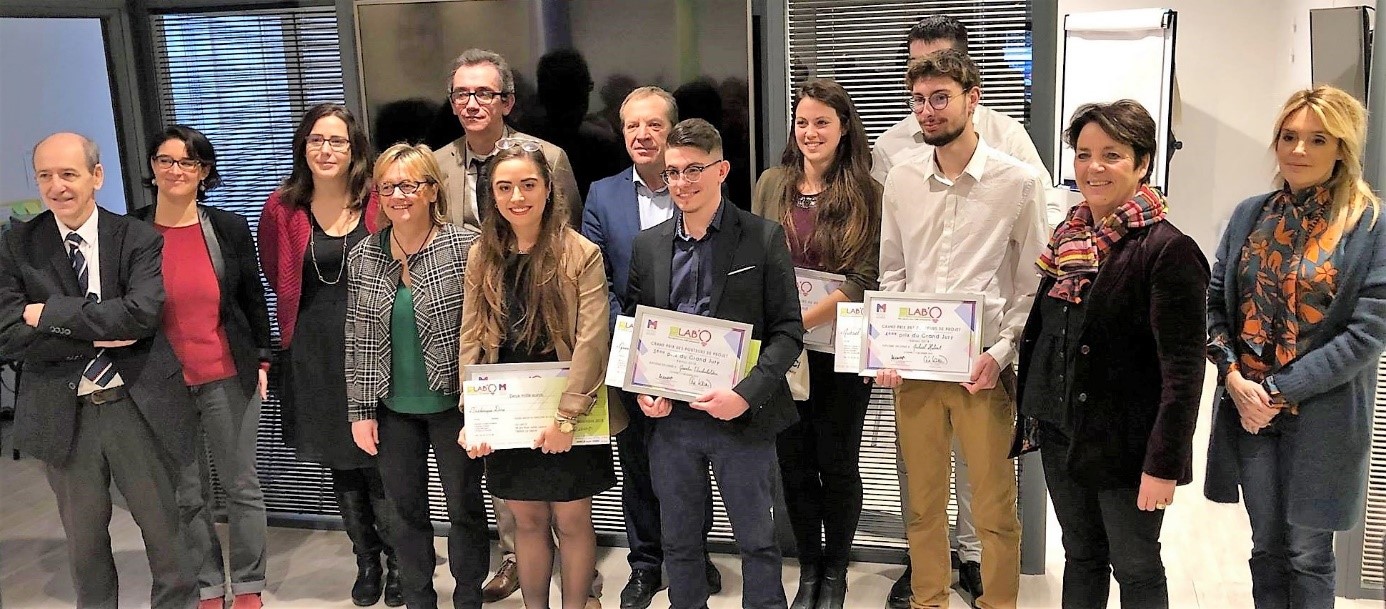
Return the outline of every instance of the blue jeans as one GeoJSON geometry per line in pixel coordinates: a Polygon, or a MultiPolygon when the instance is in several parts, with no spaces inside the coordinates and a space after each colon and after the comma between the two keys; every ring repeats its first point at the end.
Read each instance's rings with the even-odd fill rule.
{"type": "Polygon", "coordinates": [[[1257,609],[1319,609],[1334,607],[1335,561],[1333,551],[1334,532],[1300,526],[1287,521],[1288,498],[1295,490],[1288,487],[1298,424],[1297,416],[1286,413],[1276,417],[1270,427],[1255,435],[1239,431],[1237,443],[1240,479],[1244,503],[1250,519],[1253,545],[1250,566],[1253,599],[1257,609]]]}

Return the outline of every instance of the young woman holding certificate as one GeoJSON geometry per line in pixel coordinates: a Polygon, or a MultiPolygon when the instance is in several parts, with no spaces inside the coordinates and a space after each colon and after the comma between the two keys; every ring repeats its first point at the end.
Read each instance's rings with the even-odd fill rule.
{"type": "MultiPolygon", "coordinates": [[[[577,422],[590,412],[603,385],[609,349],[608,298],[604,266],[599,248],[567,226],[569,202],[552,190],[552,173],[537,144],[526,140],[502,139],[488,167],[497,213],[482,213],[482,235],[472,250],[466,274],[466,297],[463,309],[460,361],[462,366],[499,363],[570,362],[565,386],[552,421],[534,438],[533,449],[493,450],[483,442],[467,450],[472,458],[486,457],[489,492],[507,501],[517,521],[516,555],[522,596],[527,607],[548,607],[553,555],[551,530],[557,533],[561,558],[562,606],[566,609],[582,609],[588,600],[595,569],[596,539],[591,517],[591,497],[615,485],[610,445],[572,446],[577,422]]],[[[610,417],[612,435],[623,429],[624,413],[612,402],[610,417]]],[[[458,445],[468,447],[465,427],[457,436],[458,445]]]]}
{"type": "MultiPolygon", "coordinates": [[[[865,291],[877,289],[881,191],[870,175],[871,153],[861,120],[847,92],[833,80],[814,79],[800,87],[794,109],[794,125],[780,165],[767,170],[758,181],[753,202],[753,213],[780,222],[785,229],[793,262],[796,268],[844,275],[845,280],[818,303],[803,310],[803,324],[806,329],[833,325],[839,302],[861,302],[865,291]]],[[[809,399],[797,402],[800,421],[779,433],[777,446],[786,502],[801,565],[799,589],[791,606],[795,609],[842,609],[844,602],[849,554],[862,507],[863,491],[858,462],[861,436],[872,386],[855,374],[834,372],[834,354],[811,350],[807,355],[810,388],[809,399]]]]}
{"type": "Polygon", "coordinates": [[[450,570],[455,580],[453,607],[480,608],[481,586],[489,566],[486,518],[480,489],[482,464],[469,458],[454,441],[464,424],[459,402],[458,340],[463,302],[463,274],[476,233],[472,229],[446,223],[447,203],[440,170],[427,146],[397,145],[388,148],[377,161],[373,178],[386,228],[362,240],[348,255],[345,368],[349,417],[356,446],[377,458],[386,496],[397,510],[400,524],[393,533],[405,602],[410,609],[437,608],[437,595],[432,584],[435,556],[428,504],[428,448],[433,447],[448,510],[448,550],[450,570]]]}

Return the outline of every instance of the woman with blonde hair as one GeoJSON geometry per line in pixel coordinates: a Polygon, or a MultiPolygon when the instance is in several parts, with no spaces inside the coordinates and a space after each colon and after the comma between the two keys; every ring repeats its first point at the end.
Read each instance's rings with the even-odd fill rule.
{"type": "Polygon", "coordinates": [[[473,609],[481,607],[481,585],[489,567],[486,517],[480,489],[482,464],[469,458],[454,441],[464,424],[459,405],[458,341],[463,303],[463,278],[470,249],[477,236],[475,230],[447,223],[447,201],[441,172],[429,147],[398,144],[387,149],[375,162],[374,183],[381,209],[380,232],[361,241],[348,255],[345,374],[347,382],[348,415],[355,444],[368,454],[376,455],[386,497],[396,509],[400,524],[390,533],[399,564],[402,594],[408,609],[435,609],[438,605],[432,580],[436,560],[428,497],[428,451],[433,448],[446,503],[449,523],[448,563],[455,582],[452,606],[473,609]]]}
{"type": "Polygon", "coordinates": [[[1351,530],[1362,517],[1366,489],[1377,363],[1386,337],[1386,226],[1379,222],[1380,202],[1361,175],[1367,113],[1359,101],[1337,88],[1322,86],[1292,94],[1275,123],[1273,148],[1278,162],[1277,191],[1247,199],[1236,208],[1219,245],[1208,296],[1209,359],[1217,365],[1220,391],[1215,401],[1205,494],[1215,502],[1237,503],[1239,486],[1252,525],[1251,592],[1257,609],[1333,607],[1335,582],[1334,531],[1351,530]]]}

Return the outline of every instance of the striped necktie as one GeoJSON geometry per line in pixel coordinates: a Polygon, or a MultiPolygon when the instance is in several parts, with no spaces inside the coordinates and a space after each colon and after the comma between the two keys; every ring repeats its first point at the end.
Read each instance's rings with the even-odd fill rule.
{"type": "MultiPolygon", "coordinates": [[[[84,240],[77,232],[70,232],[65,239],[68,248],[69,258],[81,289],[85,291],[89,289],[89,282],[88,267],[85,257],[80,248],[84,240]]],[[[87,379],[102,389],[113,380],[116,374],[112,361],[105,354],[105,349],[100,349],[85,369],[83,375],[87,379]]],[[[99,302],[99,297],[91,292],[87,292],[87,299],[99,302]]]]}

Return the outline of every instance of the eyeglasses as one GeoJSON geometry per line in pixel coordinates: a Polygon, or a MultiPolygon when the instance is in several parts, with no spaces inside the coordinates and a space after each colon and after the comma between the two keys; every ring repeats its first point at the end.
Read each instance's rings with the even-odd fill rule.
{"type": "Polygon", "coordinates": [[[488,105],[494,102],[498,99],[510,95],[510,92],[498,92],[487,89],[482,89],[475,91],[455,90],[449,91],[449,100],[454,104],[460,106],[465,106],[468,102],[473,96],[480,105],[488,105]]]}
{"type": "Polygon", "coordinates": [[[306,144],[309,149],[320,148],[325,144],[329,146],[332,150],[339,152],[343,152],[349,149],[350,145],[350,141],[346,138],[338,137],[326,137],[314,134],[306,137],[306,144]]]}
{"type": "Polygon", "coordinates": [[[937,92],[927,97],[912,94],[908,99],[907,104],[911,111],[916,112],[922,111],[926,103],[935,110],[943,110],[948,106],[952,99],[964,95],[961,93],[951,95],[945,92],[937,92]]]}
{"type": "Polygon", "coordinates": [[[175,159],[167,155],[158,155],[152,159],[156,167],[161,170],[169,170],[176,164],[185,171],[195,171],[202,167],[204,163],[200,160],[189,158],[175,159]]]}
{"type": "MultiPolygon", "coordinates": [[[[1117,164],[1131,157],[1127,156],[1115,151],[1108,151],[1101,154],[1099,160],[1099,164],[1109,167],[1117,164]]],[[[1093,158],[1093,154],[1085,151],[1075,153],[1075,158],[1076,162],[1086,164],[1091,163],[1093,158]]]]}
{"type": "Polygon", "coordinates": [[[417,181],[407,180],[396,183],[381,183],[377,184],[374,190],[381,197],[388,197],[393,196],[397,188],[400,193],[407,196],[415,194],[422,186],[429,184],[435,184],[435,180],[428,179],[421,181],[417,181]]]}
{"type": "Polygon", "coordinates": [[[498,141],[496,145],[496,150],[506,150],[517,147],[527,152],[538,152],[541,148],[539,143],[533,140],[520,138],[503,138],[498,141]]]}
{"type": "Polygon", "coordinates": [[[659,173],[660,177],[666,182],[671,182],[676,178],[680,178],[690,183],[695,183],[699,181],[704,171],[724,161],[720,159],[707,164],[692,164],[682,170],[674,169],[668,169],[659,173]]]}

